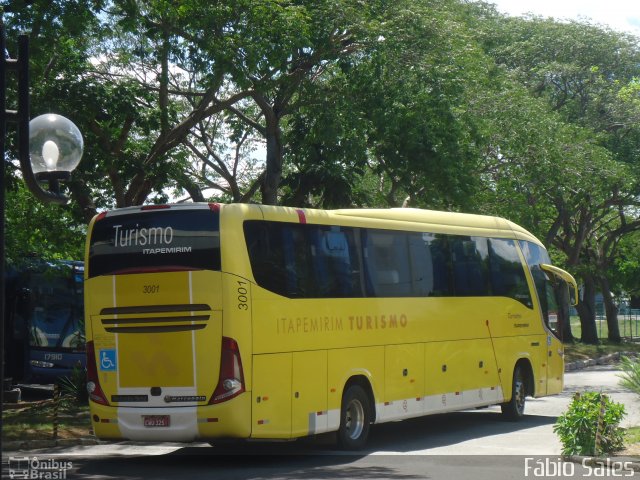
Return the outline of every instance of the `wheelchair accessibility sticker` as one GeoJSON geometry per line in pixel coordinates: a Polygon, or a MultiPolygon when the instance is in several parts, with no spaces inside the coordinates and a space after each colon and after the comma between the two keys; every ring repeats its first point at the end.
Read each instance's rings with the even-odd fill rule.
{"type": "Polygon", "coordinates": [[[100,370],[105,371],[114,371],[117,369],[116,350],[114,349],[105,349],[99,351],[100,370]]]}

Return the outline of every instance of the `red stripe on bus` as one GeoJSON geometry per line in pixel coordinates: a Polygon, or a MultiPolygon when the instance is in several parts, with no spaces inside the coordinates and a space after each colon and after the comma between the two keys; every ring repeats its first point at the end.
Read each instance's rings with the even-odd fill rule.
{"type": "Polygon", "coordinates": [[[171,208],[170,205],[164,204],[155,204],[151,205],[145,205],[141,207],[141,210],[144,211],[152,210],[169,209],[171,208]]]}

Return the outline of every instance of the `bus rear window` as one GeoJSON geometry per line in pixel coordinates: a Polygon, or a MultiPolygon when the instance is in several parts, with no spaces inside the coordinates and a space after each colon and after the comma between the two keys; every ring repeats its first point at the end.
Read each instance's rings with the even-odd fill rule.
{"type": "Polygon", "coordinates": [[[152,210],[112,216],[108,215],[95,223],[91,234],[88,271],[90,278],[102,275],[156,271],[187,270],[220,270],[219,214],[208,209],[196,210],[152,210]]]}

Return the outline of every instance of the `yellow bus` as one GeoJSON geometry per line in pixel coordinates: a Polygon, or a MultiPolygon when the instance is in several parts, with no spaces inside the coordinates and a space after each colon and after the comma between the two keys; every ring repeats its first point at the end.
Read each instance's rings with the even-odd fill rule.
{"type": "Polygon", "coordinates": [[[196,203],[126,208],[100,213],[90,223],[86,248],[85,291],[88,384],[93,429],[98,438],[146,441],[216,441],[220,439],[289,439],[336,431],[340,447],[356,450],[364,445],[372,424],[476,407],[499,405],[506,416],[515,420],[524,414],[525,397],[558,394],[563,388],[563,347],[557,332],[562,322],[558,292],[577,291],[573,276],[551,265],[546,249],[533,235],[510,221],[495,217],[411,209],[347,209],[330,211],[241,204],[200,204],[196,203]]]}

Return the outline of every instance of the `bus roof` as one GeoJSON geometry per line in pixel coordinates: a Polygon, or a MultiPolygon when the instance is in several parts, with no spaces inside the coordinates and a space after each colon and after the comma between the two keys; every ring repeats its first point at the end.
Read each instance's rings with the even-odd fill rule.
{"type": "Polygon", "coordinates": [[[538,242],[537,238],[524,228],[504,218],[492,216],[411,208],[392,208],[388,209],[343,209],[334,211],[338,215],[383,219],[393,221],[417,223],[421,224],[480,229],[504,231],[506,233],[520,234],[528,239],[534,239],[538,242]]]}
{"type": "Polygon", "coordinates": [[[439,233],[448,233],[485,236],[497,235],[503,237],[531,241],[541,245],[543,244],[531,233],[522,227],[502,217],[411,208],[374,208],[326,210],[250,204],[227,204],[181,203],[156,206],[139,206],[122,208],[103,213],[109,216],[158,209],[192,209],[211,208],[235,211],[239,218],[258,216],[271,221],[300,221],[301,214],[307,223],[350,225],[397,229],[407,228],[412,230],[439,233]]]}
{"type": "Polygon", "coordinates": [[[260,208],[266,218],[274,220],[274,217],[284,217],[283,213],[288,212],[292,218],[299,216],[298,212],[302,212],[309,223],[321,223],[325,224],[333,222],[358,226],[368,225],[379,228],[408,228],[412,230],[439,233],[450,233],[485,236],[495,235],[535,242],[539,245],[543,245],[532,233],[515,223],[501,217],[411,208],[367,209],[343,209],[331,210],[301,209],[260,205],[253,205],[260,208]]]}

